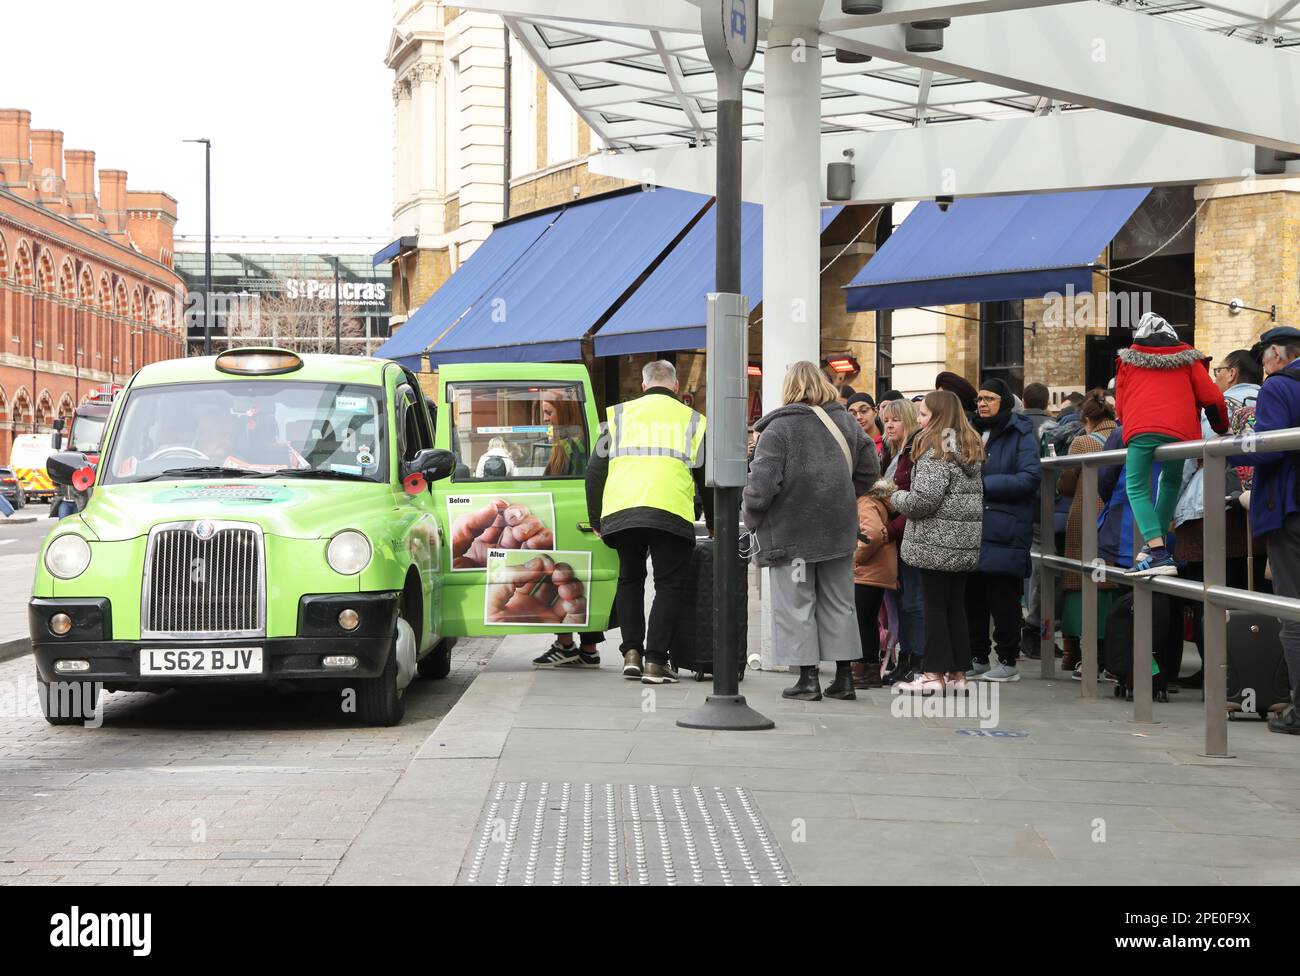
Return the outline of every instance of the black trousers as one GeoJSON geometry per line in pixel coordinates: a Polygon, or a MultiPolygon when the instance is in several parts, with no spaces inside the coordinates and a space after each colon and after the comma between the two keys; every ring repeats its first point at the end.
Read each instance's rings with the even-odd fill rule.
{"type": "Polygon", "coordinates": [[[880,648],[878,616],[886,590],[878,587],[855,583],[854,590],[856,613],[863,652],[861,660],[867,664],[878,664],[880,660],[880,648]]]}
{"type": "Polygon", "coordinates": [[[1024,582],[1021,577],[1005,574],[974,572],[968,576],[965,596],[972,660],[988,663],[991,651],[995,646],[998,659],[1003,663],[1014,666],[1018,658],[1022,618],[1020,605],[1024,582]],[[989,622],[991,616],[993,623],[993,638],[991,642],[989,622]]]}
{"type": "Polygon", "coordinates": [[[936,571],[921,569],[924,606],[924,668],[926,672],[948,673],[969,670],[971,663],[971,653],[966,615],[966,589],[969,574],[936,571]]]}
{"type": "Polygon", "coordinates": [[[619,555],[619,572],[615,605],[622,632],[621,651],[642,650],[646,663],[668,664],[670,650],[674,645],[674,629],[681,621],[681,611],[694,584],[690,561],[696,543],[681,536],[657,529],[635,528],[620,531],[608,538],[619,555]],[[647,635],[644,605],[647,555],[653,567],[655,594],[649,617],[649,631],[647,635]]]}

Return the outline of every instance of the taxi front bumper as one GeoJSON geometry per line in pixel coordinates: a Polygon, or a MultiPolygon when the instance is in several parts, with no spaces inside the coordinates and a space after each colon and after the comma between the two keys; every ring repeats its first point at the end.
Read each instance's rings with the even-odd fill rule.
{"type": "Polygon", "coordinates": [[[300,600],[297,636],[271,637],[112,640],[111,605],[103,598],[33,598],[29,604],[29,626],[38,673],[44,681],[90,681],[121,689],[200,684],[268,684],[303,681],[324,682],[334,679],[342,687],[357,679],[380,676],[392,650],[399,595],[395,593],[306,595],[300,600]],[[146,650],[176,651],[261,648],[261,672],[237,674],[168,672],[141,674],[141,653],[146,650]],[[69,615],[73,627],[63,636],[55,636],[49,621],[59,612],[69,615]],[[346,607],[358,611],[359,625],[349,633],[338,622],[338,613],[346,607]],[[325,667],[326,657],[355,657],[355,667],[325,667]],[[85,661],[84,670],[55,669],[58,661],[85,661]]]}

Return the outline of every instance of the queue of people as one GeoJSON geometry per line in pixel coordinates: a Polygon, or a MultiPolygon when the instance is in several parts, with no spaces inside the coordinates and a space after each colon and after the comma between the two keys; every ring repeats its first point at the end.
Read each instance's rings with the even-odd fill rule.
{"type": "MultiPolygon", "coordinates": [[[[799,670],[785,698],[854,700],[855,690],[889,685],[902,694],[962,693],[972,680],[1017,682],[1020,656],[1037,657],[1040,644],[1037,580],[1029,554],[1047,531],[1067,558],[1081,559],[1085,501],[1078,467],[1066,469],[1056,480],[1056,521],[1040,525],[1041,457],[1125,448],[1126,463],[1099,470],[1098,553],[1114,570],[1140,577],[1179,574],[1202,578],[1204,510],[1218,488],[1206,485],[1197,462],[1160,464],[1153,456],[1161,445],[1207,436],[1300,426],[1300,329],[1269,329],[1254,350],[1234,350],[1215,368],[1158,315],[1144,315],[1109,387],[1073,395],[1053,418],[1045,385],[1031,382],[1018,397],[1003,379],[989,376],[976,385],[953,373],[938,374],[933,391],[911,398],[892,390],[879,398],[833,384],[814,362],[794,363],[783,380],[782,404],[752,425],[742,512],[756,564],[769,570],[776,662],[799,670]],[[836,675],[823,689],[819,665],[834,661],[836,675]]],[[[669,659],[672,642],[671,601],[687,579],[692,501],[704,496],[694,464],[665,464],[663,491],[598,451],[587,468],[590,521],[621,554],[617,614],[624,624],[625,674],[655,683],[677,680],[669,659]],[[647,554],[665,594],[652,610],[649,633],[640,625],[647,554]]],[[[1229,585],[1270,584],[1279,594],[1300,597],[1300,479],[1293,453],[1257,451],[1232,459],[1223,499],[1229,510],[1229,585]]],[[[703,443],[703,418],[676,400],[676,379],[668,362],[647,365],[645,398],[611,409],[611,425],[653,419],[703,443]]],[[[1079,575],[1065,572],[1058,578],[1063,667],[1079,673],[1084,622],[1079,575]]],[[[1269,721],[1275,731],[1300,732],[1300,622],[1281,628],[1292,703],[1269,721]]],[[[1103,643],[1115,585],[1104,578],[1099,586],[1096,632],[1103,643]]],[[[598,635],[582,635],[584,652],[598,635]]]]}

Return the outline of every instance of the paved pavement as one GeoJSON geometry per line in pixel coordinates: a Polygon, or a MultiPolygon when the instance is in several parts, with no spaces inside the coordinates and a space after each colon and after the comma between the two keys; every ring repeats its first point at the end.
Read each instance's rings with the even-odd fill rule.
{"type": "MultiPolygon", "coordinates": [[[[472,640],[456,646],[451,677],[442,681],[417,680],[409,690],[404,724],[392,729],[365,728],[340,717],[333,696],[310,695],[281,697],[271,692],[132,694],[107,695],[103,728],[50,727],[40,715],[30,656],[0,664],[0,884],[184,884],[189,883],[324,884],[399,779],[404,769],[490,657],[496,640],[472,640]]],[[[400,839],[411,850],[421,845],[420,832],[400,839]]]]}
{"type": "Polygon", "coordinates": [[[1158,725],[1133,724],[1131,704],[1109,697],[1085,704],[1076,681],[1031,678],[999,687],[997,726],[982,730],[978,718],[898,716],[888,690],[861,693],[857,702],[788,703],[778,696],[790,675],[752,672],[741,687],[751,704],[777,721],[777,729],[759,734],[679,730],[674,721],[708,694],[708,686],[691,682],[653,689],[622,679],[610,649],[599,671],[533,671],[536,639],[506,638],[486,669],[419,752],[344,857],[331,883],[662,883],[1058,884],[1206,885],[1300,883],[1300,742],[1249,720],[1230,725],[1232,761],[1201,758],[1201,695],[1187,689],[1156,706],[1158,725]],[[399,839],[417,833],[423,838],[414,848],[399,839]]]}
{"type": "MultiPolygon", "coordinates": [[[[27,630],[27,598],[31,597],[31,577],[36,565],[36,551],[45,537],[56,524],[55,520],[44,517],[35,521],[12,524],[0,519],[0,662],[16,654],[24,654],[31,649],[27,630]]],[[[22,512],[33,511],[25,508],[22,512]]]]}

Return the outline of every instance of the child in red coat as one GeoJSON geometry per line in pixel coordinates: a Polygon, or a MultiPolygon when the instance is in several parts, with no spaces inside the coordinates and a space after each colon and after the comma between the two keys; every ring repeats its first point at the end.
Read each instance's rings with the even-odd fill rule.
{"type": "Polygon", "coordinates": [[[1152,504],[1150,485],[1153,454],[1160,445],[1200,438],[1202,408],[1212,428],[1221,435],[1229,430],[1225,398],[1209,374],[1209,357],[1180,340],[1170,323],[1150,311],[1141,317],[1132,347],[1119,352],[1116,381],[1116,408],[1127,452],[1126,489],[1132,512],[1146,545],[1136,558],[1130,576],[1176,575],[1177,568],[1164,543],[1180,491],[1183,466],[1180,462],[1162,464],[1156,502],[1152,504]]]}

